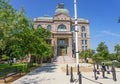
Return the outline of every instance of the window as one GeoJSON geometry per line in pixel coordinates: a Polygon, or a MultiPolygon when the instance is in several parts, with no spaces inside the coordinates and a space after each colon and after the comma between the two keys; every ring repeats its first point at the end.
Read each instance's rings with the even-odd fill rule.
{"type": "Polygon", "coordinates": [[[85,44],[87,44],[87,40],[85,40],[85,44]]]}
{"type": "Polygon", "coordinates": [[[82,44],[84,44],[84,40],[82,40],[82,44]]]}
{"type": "Polygon", "coordinates": [[[42,26],[40,25],[38,25],[37,28],[42,28],[42,26]]]}
{"type": "Polygon", "coordinates": [[[82,44],[87,44],[87,40],[82,40],[82,44]]]}
{"type": "Polygon", "coordinates": [[[85,27],[83,25],[81,28],[82,33],[83,32],[85,32],[85,27]]]}
{"type": "Polygon", "coordinates": [[[60,39],[60,44],[65,44],[65,40],[64,39],[60,39]]]}
{"type": "Polygon", "coordinates": [[[75,33],[72,33],[72,37],[74,38],[75,37],[75,33]]]}
{"type": "Polygon", "coordinates": [[[51,25],[48,25],[47,28],[47,30],[51,30],[51,25]]]}
{"type": "Polygon", "coordinates": [[[74,31],[75,31],[75,26],[72,26],[71,30],[74,31]]]}
{"type": "Polygon", "coordinates": [[[82,46],[82,51],[84,51],[84,46],[82,46]]]}
{"type": "Polygon", "coordinates": [[[58,31],[66,31],[66,26],[62,24],[58,26],[58,31]]]}
{"type": "Polygon", "coordinates": [[[85,46],[85,50],[87,50],[87,46],[85,46]]]}
{"type": "Polygon", "coordinates": [[[84,38],[88,37],[87,36],[87,34],[85,33],[81,33],[81,37],[84,38]]]}
{"type": "Polygon", "coordinates": [[[81,35],[82,39],[84,37],[82,32],[81,35]]]}
{"type": "Polygon", "coordinates": [[[84,33],[84,38],[86,38],[86,33],[84,33]]]}

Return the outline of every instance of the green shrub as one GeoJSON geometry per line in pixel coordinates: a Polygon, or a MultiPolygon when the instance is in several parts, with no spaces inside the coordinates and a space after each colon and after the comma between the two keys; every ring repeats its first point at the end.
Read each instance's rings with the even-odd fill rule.
{"type": "Polygon", "coordinates": [[[112,64],[112,62],[110,61],[106,62],[105,63],[106,66],[111,66],[112,64]]]}
{"type": "Polygon", "coordinates": [[[115,63],[115,66],[118,68],[120,68],[120,62],[116,62],[118,63],[115,63]]]}
{"type": "Polygon", "coordinates": [[[5,55],[2,55],[2,61],[5,61],[9,59],[9,57],[5,55]]]}

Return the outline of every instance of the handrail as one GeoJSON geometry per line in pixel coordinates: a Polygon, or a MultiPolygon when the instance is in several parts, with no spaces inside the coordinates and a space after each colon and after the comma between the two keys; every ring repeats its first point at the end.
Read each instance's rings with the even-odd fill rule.
{"type": "Polygon", "coordinates": [[[99,84],[103,84],[104,83],[98,82],[96,81],[88,78],[82,75],[82,77],[88,80],[99,84]]]}
{"type": "MultiPolygon", "coordinates": [[[[92,82],[98,83],[99,84],[103,84],[103,83],[95,81],[95,80],[90,79],[86,77],[81,74],[82,77],[92,82]]],[[[79,79],[78,79],[74,81],[76,82],[74,83],[77,83],[79,79]]]]}

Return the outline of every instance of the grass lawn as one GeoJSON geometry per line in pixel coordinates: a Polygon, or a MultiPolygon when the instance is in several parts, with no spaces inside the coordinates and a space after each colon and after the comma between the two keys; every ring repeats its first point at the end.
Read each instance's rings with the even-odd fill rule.
{"type": "MultiPolygon", "coordinates": [[[[7,67],[11,67],[11,65],[9,64],[0,64],[0,69],[7,68],[7,67]]],[[[17,63],[12,65],[13,66],[15,66],[20,67],[26,64],[18,63],[17,63]]]]}
{"type": "Polygon", "coordinates": [[[0,64],[0,69],[3,69],[9,67],[17,66],[17,68],[18,68],[23,71],[23,70],[22,66],[23,68],[25,64],[19,63],[15,63],[17,64],[12,64],[12,66],[9,64],[0,64]]]}

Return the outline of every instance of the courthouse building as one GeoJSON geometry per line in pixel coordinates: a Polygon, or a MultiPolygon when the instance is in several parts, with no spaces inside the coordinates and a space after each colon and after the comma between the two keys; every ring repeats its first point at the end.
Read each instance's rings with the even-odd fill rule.
{"type": "MultiPolygon", "coordinates": [[[[53,45],[53,56],[71,56],[71,57],[75,56],[75,21],[74,17],[72,18],[71,19],[69,12],[71,12],[67,10],[64,6],[64,4],[58,4],[57,8],[55,9],[54,16],[52,17],[46,16],[35,18],[34,19],[34,28],[44,28],[51,31],[52,33],[51,42],[52,47],[53,45]]],[[[89,21],[87,19],[79,18],[78,19],[78,26],[77,24],[78,28],[78,48],[79,52],[84,51],[86,49],[90,48],[90,38],[89,25],[89,21]]]]}

